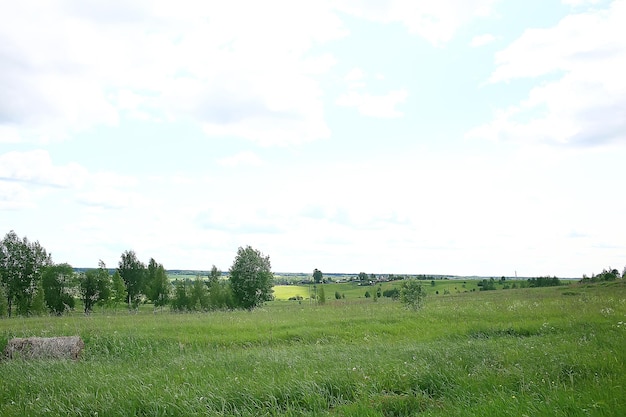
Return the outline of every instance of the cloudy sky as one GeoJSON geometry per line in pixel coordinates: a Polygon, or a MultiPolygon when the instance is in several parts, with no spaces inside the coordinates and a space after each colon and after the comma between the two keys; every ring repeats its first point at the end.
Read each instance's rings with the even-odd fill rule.
{"type": "Polygon", "coordinates": [[[626,39],[622,32],[626,16],[626,0],[444,0],[436,1],[386,0],[146,1],[27,0],[2,3],[0,18],[0,230],[37,240],[59,261],[78,267],[96,266],[99,258],[114,268],[123,250],[132,249],[146,262],[153,257],[170,269],[229,269],[239,246],[250,245],[270,256],[274,272],[310,272],[316,267],[325,272],[413,273],[581,277],[610,266],[621,270],[626,263],[626,39]]]}

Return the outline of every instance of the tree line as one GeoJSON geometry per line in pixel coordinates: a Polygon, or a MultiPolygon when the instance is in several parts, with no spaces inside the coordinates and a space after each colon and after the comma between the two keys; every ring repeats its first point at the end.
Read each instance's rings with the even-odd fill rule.
{"type": "Polygon", "coordinates": [[[170,282],[164,266],[151,257],[147,265],[140,261],[133,250],[123,251],[114,273],[110,273],[104,262],[100,260],[97,268],[75,273],[73,267],[67,263],[55,264],[50,255],[37,241],[33,242],[26,237],[21,238],[11,230],[0,242],[0,316],[53,314],[60,315],[75,308],[77,299],[81,301],[85,313],[90,313],[96,306],[111,307],[126,304],[131,310],[146,302],[152,303],[155,309],[169,305],[174,311],[189,311],[238,308],[253,309],[272,298],[273,276],[269,257],[250,247],[239,248],[226,280],[222,278],[222,273],[214,265],[206,280],[198,276],[195,281],[181,280],[170,282]]]}

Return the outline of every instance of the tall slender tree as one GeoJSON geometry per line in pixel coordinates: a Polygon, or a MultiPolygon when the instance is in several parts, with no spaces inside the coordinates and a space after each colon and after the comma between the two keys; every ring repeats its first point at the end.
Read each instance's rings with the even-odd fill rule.
{"type": "Polygon", "coordinates": [[[124,303],[127,299],[127,294],[125,284],[121,276],[116,269],[112,277],[112,281],[111,292],[112,290],[111,299],[112,303],[116,306],[120,303],[124,303]]]}
{"type": "Polygon", "coordinates": [[[213,283],[218,281],[221,277],[222,274],[220,270],[214,265],[213,265],[211,270],[208,276],[208,281],[206,285],[210,287],[213,283]]]}
{"type": "Polygon", "coordinates": [[[171,285],[166,272],[162,264],[157,263],[152,257],[148,264],[147,271],[146,294],[149,300],[153,302],[155,309],[161,306],[161,308],[169,302],[171,285]]]}

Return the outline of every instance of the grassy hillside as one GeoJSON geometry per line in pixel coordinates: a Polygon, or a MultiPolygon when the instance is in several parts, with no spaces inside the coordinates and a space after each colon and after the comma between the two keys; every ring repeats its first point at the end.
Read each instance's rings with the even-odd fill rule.
{"type": "Polygon", "coordinates": [[[191,416],[197,415],[280,416],[619,416],[626,415],[626,288],[623,282],[599,285],[473,292],[456,281],[437,281],[430,291],[424,310],[413,312],[386,298],[376,302],[359,295],[364,289],[348,283],[326,288],[326,306],[277,300],[256,311],[195,314],[99,312],[88,317],[80,316],[0,319],[0,349],[12,337],[80,334],[86,345],[81,361],[0,361],[0,416],[112,415],[191,416]],[[334,290],[347,293],[346,299],[334,301],[334,290]],[[450,294],[444,295],[439,285],[449,285],[450,294]]]}

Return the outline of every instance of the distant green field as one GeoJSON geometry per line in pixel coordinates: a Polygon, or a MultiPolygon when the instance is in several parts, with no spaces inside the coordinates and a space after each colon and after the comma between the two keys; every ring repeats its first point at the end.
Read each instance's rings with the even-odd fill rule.
{"type": "MultiPolygon", "coordinates": [[[[327,305],[276,300],[254,311],[177,314],[166,311],[154,314],[149,305],[134,315],[121,310],[99,310],[91,315],[0,319],[0,350],[11,337],[67,335],[81,335],[86,345],[80,361],[0,360],[0,416],[378,416],[626,416],[626,286],[624,282],[475,292],[476,282],[443,281],[425,282],[428,294],[424,308],[416,313],[389,299],[374,301],[363,296],[367,288],[348,283],[325,285],[327,305]],[[334,300],[334,292],[345,293],[346,299],[334,300]]],[[[288,295],[288,289],[280,287],[275,294],[288,295]]],[[[294,286],[290,291],[301,291],[304,287],[294,286]]],[[[383,288],[399,283],[383,283],[383,288]]]]}
{"type": "Polygon", "coordinates": [[[300,296],[304,299],[308,299],[310,296],[310,294],[313,290],[307,286],[293,285],[278,285],[274,287],[274,291],[273,295],[276,300],[287,300],[292,297],[300,296]]]}
{"type": "MultiPolygon", "coordinates": [[[[382,292],[383,291],[394,288],[399,288],[402,281],[395,281],[391,282],[383,282],[379,284],[361,286],[356,282],[317,284],[318,289],[323,285],[327,301],[331,301],[335,299],[336,292],[345,299],[365,298],[365,293],[369,292],[372,297],[380,286],[382,292]]],[[[435,296],[447,294],[456,294],[478,290],[477,280],[469,280],[465,281],[455,280],[435,280],[433,285],[431,285],[431,280],[421,281],[428,294],[435,296]]],[[[315,291],[313,286],[297,285],[276,285],[274,288],[274,296],[276,300],[287,300],[291,297],[299,295],[306,299],[315,291]]]]}

